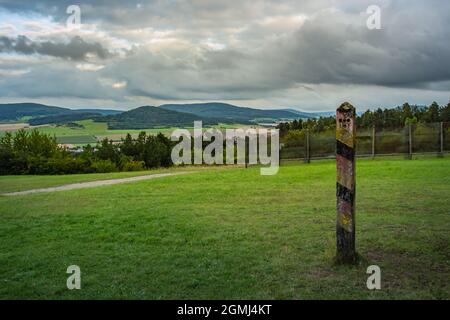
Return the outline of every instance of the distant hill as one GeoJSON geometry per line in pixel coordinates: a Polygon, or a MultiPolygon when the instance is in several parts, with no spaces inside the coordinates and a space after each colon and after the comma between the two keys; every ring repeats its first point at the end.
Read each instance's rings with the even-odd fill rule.
{"type": "Polygon", "coordinates": [[[92,108],[94,109],[87,108],[83,108],[85,109],[77,109],[73,110],[74,112],[89,113],[94,113],[102,115],[115,115],[125,112],[122,110],[104,109],[98,109],[92,108]]]}
{"type": "Polygon", "coordinates": [[[144,129],[149,128],[178,126],[182,127],[193,126],[195,121],[203,121],[204,125],[218,124],[218,121],[201,116],[169,110],[152,106],[144,106],[115,115],[106,116],[96,119],[96,121],[103,122],[108,122],[108,129],[144,129]]]}
{"type": "Polygon", "coordinates": [[[262,118],[265,122],[269,119],[275,120],[290,119],[294,119],[299,118],[298,114],[285,110],[267,110],[239,107],[230,104],[222,103],[199,103],[195,104],[165,104],[158,107],[162,109],[186,113],[216,119],[220,119],[221,122],[234,123],[244,123],[255,122],[262,118]]]}
{"type": "Polygon", "coordinates": [[[336,115],[336,111],[326,111],[324,112],[317,112],[313,114],[315,114],[319,117],[327,117],[334,116],[336,115]]]}
{"type": "Polygon", "coordinates": [[[28,120],[28,123],[31,125],[57,124],[64,124],[77,121],[89,119],[95,119],[103,116],[99,113],[87,112],[74,112],[67,114],[55,115],[40,117],[33,118],[28,120]]]}
{"type": "Polygon", "coordinates": [[[12,103],[10,104],[0,104],[0,121],[15,121],[19,120],[24,117],[36,117],[54,115],[70,114],[72,111],[71,109],[45,105],[33,103],[12,103]]]}
{"type": "Polygon", "coordinates": [[[320,117],[320,113],[316,113],[300,111],[295,109],[289,108],[285,109],[281,109],[281,110],[293,113],[297,115],[301,118],[304,119],[315,118],[320,117]]]}
{"type": "Polygon", "coordinates": [[[92,119],[98,122],[107,122],[110,129],[138,129],[174,126],[192,126],[195,120],[202,120],[205,125],[221,123],[238,123],[242,124],[261,123],[274,123],[278,121],[288,121],[301,118],[305,119],[331,115],[335,113],[331,112],[310,113],[292,109],[274,109],[268,110],[235,106],[231,104],[213,102],[209,103],[179,104],[167,104],[156,107],[147,106],[127,111],[104,109],[94,109],[84,108],[76,110],[72,109],[33,103],[22,103],[0,104],[0,122],[24,121],[32,125],[55,124],[65,124],[87,119],[92,119]]]}
{"type": "Polygon", "coordinates": [[[25,121],[32,125],[51,124],[57,124],[82,120],[105,115],[116,115],[121,113],[124,111],[105,109],[79,109],[75,110],[67,108],[46,105],[33,103],[13,103],[9,104],[0,104],[0,121],[6,122],[9,121],[25,121]],[[28,118],[25,120],[22,118],[28,118]]]}

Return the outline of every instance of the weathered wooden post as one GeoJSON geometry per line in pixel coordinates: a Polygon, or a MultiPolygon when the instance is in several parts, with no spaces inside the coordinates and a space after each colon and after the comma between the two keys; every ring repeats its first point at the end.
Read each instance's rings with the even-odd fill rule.
{"type": "Polygon", "coordinates": [[[356,262],[355,238],[355,149],[356,132],[355,121],[355,109],[350,103],[345,102],[337,109],[336,116],[336,153],[337,175],[336,191],[337,203],[337,215],[336,236],[337,240],[336,261],[339,263],[352,263],[356,262]]]}

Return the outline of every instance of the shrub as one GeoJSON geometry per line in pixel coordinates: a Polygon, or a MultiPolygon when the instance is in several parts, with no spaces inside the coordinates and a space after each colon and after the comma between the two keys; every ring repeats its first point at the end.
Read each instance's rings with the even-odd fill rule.
{"type": "Polygon", "coordinates": [[[145,163],[142,161],[130,161],[126,163],[123,168],[123,171],[141,171],[145,169],[145,163]]]}
{"type": "Polygon", "coordinates": [[[116,166],[112,161],[108,160],[99,160],[92,162],[91,167],[94,173],[102,173],[113,172],[118,171],[116,166]]]}

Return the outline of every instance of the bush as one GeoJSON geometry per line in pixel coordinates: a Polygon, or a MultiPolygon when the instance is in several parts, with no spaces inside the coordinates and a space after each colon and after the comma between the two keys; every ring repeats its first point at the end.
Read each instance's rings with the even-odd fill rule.
{"type": "Polygon", "coordinates": [[[9,150],[5,148],[1,147],[0,148],[0,175],[5,175],[14,173],[13,171],[15,160],[14,154],[9,150]]]}
{"type": "Polygon", "coordinates": [[[118,171],[116,166],[112,161],[108,160],[98,160],[93,162],[92,162],[91,166],[90,166],[94,173],[103,173],[114,172],[118,171]]]}
{"type": "Polygon", "coordinates": [[[142,161],[130,161],[126,163],[123,168],[123,171],[141,171],[145,169],[145,163],[142,161]]]}
{"type": "Polygon", "coordinates": [[[33,157],[29,157],[27,161],[28,163],[28,169],[27,174],[73,174],[83,172],[87,164],[84,160],[77,158],[63,157],[57,158],[33,157]]]}
{"type": "Polygon", "coordinates": [[[295,147],[304,146],[305,142],[305,131],[303,130],[292,130],[287,133],[287,134],[284,140],[286,144],[286,147],[295,147]]]}

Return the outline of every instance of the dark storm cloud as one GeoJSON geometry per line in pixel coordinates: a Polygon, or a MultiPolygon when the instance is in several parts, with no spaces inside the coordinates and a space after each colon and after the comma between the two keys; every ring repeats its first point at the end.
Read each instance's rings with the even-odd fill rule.
{"type": "MultiPolygon", "coordinates": [[[[447,20],[446,16],[436,11],[432,13],[424,13],[428,20],[412,19],[406,19],[405,14],[399,14],[406,20],[398,21],[399,17],[394,17],[390,24],[383,29],[374,31],[355,25],[348,25],[327,19],[327,15],[307,22],[289,38],[276,41],[271,48],[266,47],[262,55],[276,64],[264,64],[270,69],[277,70],[294,81],[301,83],[370,84],[391,87],[426,87],[428,83],[450,80],[450,28],[443,28],[447,20]]],[[[389,22],[389,14],[384,18],[389,22]]],[[[448,7],[450,13],[450,6],[443,5],[448,7]]]]}
{"type": "Polygon", "coordinates": [[[18,36],[15,38],[11,38],[4,36],[0,36],[0,52],[12,52],[29,55],[34,54],[46,55],[66,59],[74,60],[78,61],[85,60],[88,54],[92,54],[101,59],[106,59],[110,54],[108,50],[104,48],[100,43],[89,43],[84,41],[81,37],[77,36],[73,37],[68,43],[59,43],[48,41],[39,42],[30,40],[25,36],[18,36]]]}

